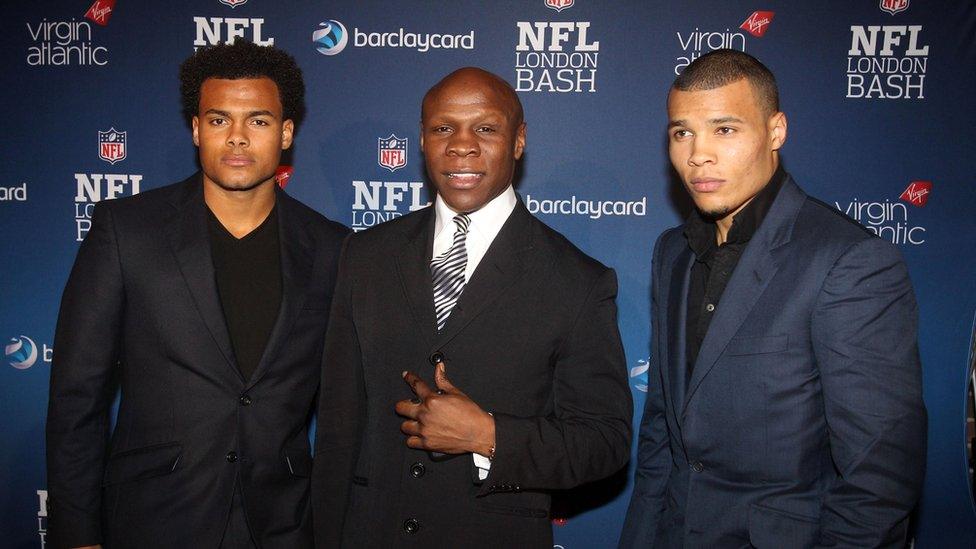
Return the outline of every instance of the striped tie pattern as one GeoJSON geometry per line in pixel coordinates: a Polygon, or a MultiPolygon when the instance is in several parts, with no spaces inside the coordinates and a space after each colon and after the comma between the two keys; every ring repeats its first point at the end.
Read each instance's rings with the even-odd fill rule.
{"type": "Polygon", "coordinates": [[[441,255],[431,261],[430,267],[432,275],[434,300],[434,306],[438,330],[442,329],[461,294],[465,284],[465,271],[467,263],[467,254],[465,241],[471,218],[466,214],[459,214],[453,218],[456,228],[451,247],[441,255]]]}

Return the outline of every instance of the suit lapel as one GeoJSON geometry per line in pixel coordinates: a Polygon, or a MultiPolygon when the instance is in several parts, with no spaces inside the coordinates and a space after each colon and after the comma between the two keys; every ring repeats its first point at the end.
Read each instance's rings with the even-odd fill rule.
{"type": "Polygon", "coordinates": [[[429,266],[432,251],[434,223],[434,207],[428,207],[415,225],[407,228],[405,235],[406,241],[396,259],[397,273],[410,310],[415,320],[415,324],[429,347],[434,338],[436,330],[436,319],[434,311],[432,282],[429,266]]]}
{"type": "Polygon", "coordinates": [[[683,413],[698,387],[714,366],[717,360],[749,314],[779,267],[776,257],[778,249],[789,242],[794,224],[805,195],[788,176],[765,219],[745,249],[722,295],[719,306],[702,343],[687,390],[683,413]]]}
{"type": "Polygon", "coordinates": [[[281,253],[282,296],[278,315],[259,363],[247,384],[248,388],[252,387],[265,375],[279,353],[303,307],[310,275],[313,267],[313,244],[305,228],[305,220],[293,199],[276,187],[279,230],[279,245],[281,253]]]}
{"type": "Polygon", "coordinates": [[[512,285],[520,279],[525,269],[523,254],[531,250],[532,218],[520,200],[478,265],[447,320],[445,325],[438,335],[436,345],[441,347],[459,334],[469,323],[494,302],[512,285]]]}
{"type": "Polygon", "coordinates": [[[209,332],[229,367],[237,378],[244,381],[237,366],[219,298],[210,247],[206,205],[204,204],[201,176],[197,174],[183,183],[170,202],[176,210],[176,219],[168,227],[168,239],[182,274],[197,308],[209,332]]]}

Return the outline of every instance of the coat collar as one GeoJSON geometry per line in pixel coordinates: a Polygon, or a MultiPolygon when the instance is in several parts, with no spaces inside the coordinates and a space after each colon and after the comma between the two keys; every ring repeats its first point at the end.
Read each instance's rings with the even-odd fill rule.
{"type": "Polygon", "coordinates": [[[438,333],[433,306],[433,295],[429,264],[431,256],[435,219],[433,208],[427,208],[414,223],[404,227],[403,236],[405,241],[400,253],[396,258],[398,276],[411,311],[421,332],[429,347],[441,347],[455,337],[475,318],[480,314],[521,277],[525,269],[526,253],[533,248],[534,220],[520,200],[491,244],[463,291],[443,329],[438,333]]]}
{"type": "MultiPolygon", "coordinates": [[[[780,191],[761,225],[745,249],[723,293],[720,306],[702,343],[686,392],[682,413],[687,410],[688,403],[694,395],[698,387],[714,366],[717,360],[749,314],[779,267],[778,259],[781,248],[790,242],[796,219],[807,196],[796,184],[788,174],[780,191]]],[[[687,286],[681,299],[687,301],[687,286]]]]}
{"type": "Polygon", "coordinates": [[[207,209],[203,196],[202,174],[198,173],[176,186],[169,201],[176,214],[167,229],[167,237],[194,302],[213,340],[236,377],[249,388],[262,378],[272,364],[302,308],[313,263],[313,243],[304,227],[308,221],[307,214],[299,204],[276,186],[282,277],[282,299],[278,315],[262,357],[250,380],[244,380],[237,367],[217,288],[207,227],[207,209]]]}

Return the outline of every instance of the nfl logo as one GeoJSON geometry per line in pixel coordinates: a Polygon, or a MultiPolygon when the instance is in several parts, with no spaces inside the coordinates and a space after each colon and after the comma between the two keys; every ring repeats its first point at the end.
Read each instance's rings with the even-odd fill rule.
{"type": "Polygon", "coordinates": [[[554,10],[560,12],[565,9],[571,8],[574,4],[574,0],[545,0],[545,5],[549,8],[554,10]]]}
{"type": "Polygon", "coordinates": [[[236,8],[237,6],[245,4],[249,0],[219,0],[219,2],[232,8],[236,8]]]}
{"type": "Polygon", "coordinates": [[[124,160],[126,157],[126,131],[118,131],[114,127],[109,130],[104,132],[98,131],[99,155],[101,159],[114,165],[117,162],[124,160]]]}
{"type": "Polygon", "coordinates": [[[378,162],[380,166],[388,169],[392,172],[407,165],[407,138],[401,139],[392,134],[386,138],[378,138],[378,162]]]}
{"type": "Polygon", "coordinates": [[[885,12],[894,15],[907,9],[911,0],[880,0],[880,9],[885,12]]]}

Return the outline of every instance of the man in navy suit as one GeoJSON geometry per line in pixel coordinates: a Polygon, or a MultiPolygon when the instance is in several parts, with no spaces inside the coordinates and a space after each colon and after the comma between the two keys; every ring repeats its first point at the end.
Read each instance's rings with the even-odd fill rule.
{"type": "Polygon", "coordinates": [[[924,475],[926,428],[916,336],[917,307],[904,262],[895,247],[879,239],[831,207],[807,196],[781,167],[778,152],[786,140],[787,119],[779,109],[775,79],[768,69],[748,54],[721,49],[697,59],[675,80],[668,98],[669,158],[697,207],[683,226],[664,232],[654,249],[652,295],[652,358],[649,388],[640,433],[635,487],[619,546],[624,547],[898,547],[905,543],[907,518],[919,495],[924,475]]]}

